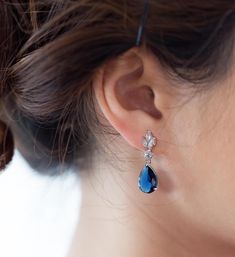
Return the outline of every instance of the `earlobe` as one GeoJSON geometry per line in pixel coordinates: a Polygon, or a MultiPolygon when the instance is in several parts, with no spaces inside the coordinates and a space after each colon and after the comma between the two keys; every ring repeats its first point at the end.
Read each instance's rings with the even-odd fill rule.
{"type": "Polygon", "coordinates": [[[115,130],[123,136],[128,143],[138,149],[142,149],[141,138],[148,129],[154,130],[154,125],[157,119],[161,119],[162,115],[155,105],[155,92],[151,85],[146,83],[148,74],[145,70],[144,63],[145,62],[144,57],[131,50],[129,52],[120,57],[105,64],[96,74],[93,81],[93,85],[97,101],[107,121],[113,126],[115,130]]]}

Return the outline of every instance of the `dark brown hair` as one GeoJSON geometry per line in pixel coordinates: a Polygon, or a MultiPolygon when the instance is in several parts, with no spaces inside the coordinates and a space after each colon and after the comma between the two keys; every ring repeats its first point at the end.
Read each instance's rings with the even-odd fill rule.
{"type": "MultiPolygon", "coordinates": [[[[1,83],[0,87],[2,107],[4,114],[3,118],[7,125],[11,127],[19,148],[28,161],[37,169],[44,170],[49,167],[55,167],[59,164],[71,164],[78,159],[83,163],[88,151],[92,150],[92,143],[101,126],[98,121],[93,102],[92,79],[93,75],[100,66],[109,60],[118,56],[135,46],[137,33],[144,7],[144,0],[121,1],[105,0],[100,1],[88,0],[74,1],[70,0],[58,1],[49,0],[33,1],[0,1],[0,33],[1,47],[0,51],[1,83]]],[[[142,44],[151,49],[169,73],[176,78],[182,79],[190,82],[198,89],[203,85],[217,79],[221,79],[226,75],[232,60],[233,42],[235,23],[235,5],[234,0],[177,0],[173,1],[159,0],[150,0],[148,17],[145,26],[142,44]]],[[[2,141],[5,146],[0,148],[2,157],[6,151],[12,154],[13,142],[9,137],[2,141]]],[[[8,154],[3,163],[8,163],[12,157],[8,154]]]]}

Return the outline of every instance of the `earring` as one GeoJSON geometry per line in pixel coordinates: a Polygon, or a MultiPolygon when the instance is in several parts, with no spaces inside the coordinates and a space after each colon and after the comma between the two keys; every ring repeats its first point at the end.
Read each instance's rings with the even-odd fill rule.
{"type": "Polygon", "coordinates": [[[154,136],[151,131],[147,131],[146,135],[143,138],[143,145],[145,149],[144,155],[146,162],[144,167],[140,173],[138,181],[138,185],[140,190],[145,193],[151,193],[157,190],[158,186],[158,177],[156,173],[152,167],[151,166],[151,160],[153,156],[152,150],[155,145],[156,147],[157,140],[154,136]]]}

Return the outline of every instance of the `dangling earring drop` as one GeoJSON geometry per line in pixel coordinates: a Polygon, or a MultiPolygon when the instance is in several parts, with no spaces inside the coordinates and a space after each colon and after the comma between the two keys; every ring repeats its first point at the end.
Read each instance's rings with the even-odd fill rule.
{"type": "Polygon", "coordinates": [[[151,193],[157,190],[158,186],[158,178],[156,173],[151,166],[151,160],[153,156],[152,150],[155,145],[156,145],[157,141],[151,131],[147,131],[146,135],[143,138],[143,145],[145,149],[144,155],[146,162],[144,167],[140,173],[138,181],[138,185],[140,190],[145,193],[151,193]]]}

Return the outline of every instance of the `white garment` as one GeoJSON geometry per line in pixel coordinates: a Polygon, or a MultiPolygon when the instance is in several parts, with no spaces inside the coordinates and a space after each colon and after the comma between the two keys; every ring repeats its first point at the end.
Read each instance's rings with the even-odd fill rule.
{"type": "Polygon", "coordinates": [[[81,195],[79,181],[75,175],[70,173],[53,178],[42,176],[32,170],[22,157],[18,151],[16,151],[12,162],[0,176],[0,257],[66,257],[70,247],[77,223],[79,219],[79,211],[81,199],[81,195]]]}

